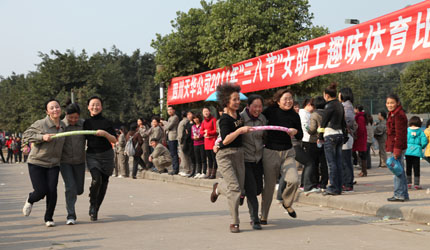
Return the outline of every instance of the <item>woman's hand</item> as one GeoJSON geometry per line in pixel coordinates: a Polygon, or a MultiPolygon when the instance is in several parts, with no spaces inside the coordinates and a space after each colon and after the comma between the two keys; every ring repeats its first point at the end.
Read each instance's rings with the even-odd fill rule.
{"type": "Polygon", "coordinates": [[[96,136],[102,137],[106,137],[107,136],[107,132],[104,130],[97,130],[96,132],[96,136]]]}
{"type": "Polygon", "coordinates": [[[219,151],[219,146],[215,145],[214,144],[213,151],[215,154],[219,151]]]}
{"type": "Polygon", "coordinates": [[[52,140],[51,137],[55,134],[44,134],[43,137],[43,141],[48,142],[52,140]]]}
{"type": "Polygon", "coordinates": [[[293,128],[289,128],[287,133],[292,137],[296,135],[298,132],[298,130],[293,128]]]}
{"type": "Polygon", "coordinates": [[[244,126],[238,129],[239,134],[244,134],[249,132],[250,130],[251,132],[251,127],[249,126],[244,126]]]}

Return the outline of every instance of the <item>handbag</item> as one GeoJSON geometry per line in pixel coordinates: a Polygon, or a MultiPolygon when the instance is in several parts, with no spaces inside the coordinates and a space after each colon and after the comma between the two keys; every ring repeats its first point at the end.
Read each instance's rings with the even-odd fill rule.
{"type": "Polygon", "coordinates": [[[388,168],[392,173],[398,177],[400,177],[404,171],[402,166],[399,160],[398,160],[393,157],[391,157],[387,159],[386,163],[388,168]]]}

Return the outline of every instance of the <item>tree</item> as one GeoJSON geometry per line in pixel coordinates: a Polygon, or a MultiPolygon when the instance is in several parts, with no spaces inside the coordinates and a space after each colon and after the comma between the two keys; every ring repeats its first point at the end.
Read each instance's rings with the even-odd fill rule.
{"type": "Polygon", "coordinates": [[[265,1],[255,0],[227,0],[214,3],[201,1],[202,9],[190,9],[188,13],[178,12],[177,17],[172,23],[173,32],[165,36],[157,35],[151,46],[156,50],[156,63],[164,65],[164,71],[156,74],[157,82],[167,82],[173,77],[194,74],[221,67],[227,67],[234,63],[287,47],[328,33],[327,29],[311,25],[313,16],[309,11],[309,5],[307,0],[269,0],[265,1]]]}
{"type": "Polygon", "coordinates": [[[401,83],[399,89],[399,94],[403,102],[403,105],[407,108],[409,112],[416,113],[426,113],[430,112],[430,74],[429,70],[430,66],[430,60],[422,60],[410,64],[400,76],[401,83]]]}

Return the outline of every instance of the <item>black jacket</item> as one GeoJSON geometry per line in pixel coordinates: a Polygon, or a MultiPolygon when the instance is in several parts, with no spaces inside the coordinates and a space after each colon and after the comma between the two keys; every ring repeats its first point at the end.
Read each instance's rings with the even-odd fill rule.
{"type": "MultiPolygon", "coordinates": [[[[346,137],[344,142],[348,141],[347,140],[346,125],[345,119],[344,108],[342,104],[336,99],[333,100],[328,102],[327,101],[322,119],[321,128],[327,128],[327,127],[331,128],[335,130],[342,130],[343,133],[346,137]]],[[[320,134],[318,138],[322,139],[322,134],[320,134]]]]}

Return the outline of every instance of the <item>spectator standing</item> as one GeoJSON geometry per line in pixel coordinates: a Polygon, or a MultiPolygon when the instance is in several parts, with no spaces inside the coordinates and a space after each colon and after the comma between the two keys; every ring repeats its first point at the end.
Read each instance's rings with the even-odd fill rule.
{"type": "Polygon", "coordinates": [[[366,123],[367,141],[367,148],[366,153],[367,165],[367,169],[371,169],[372,168],[371,159],[371,147],[373,143],[374,133],[373,120],[372,116],[368,113],[366,111],[365,115],[366,119],[366,123]]]}
{"type": "Polygon", "coordinates": [[[50,138],[55,134],[65,131],[65,124],[60,120],[61,114],[61,107],[57,100],[52,99],[45,103],[46,112],[47,116],[43,119],[36,121],[23,133],[24,143],[33,143],[33,149],[30,153],[28,163],[29,174],[32,184],[34,190],[28,195],[23,208],[23,214],[29,217],[34,203],[46,197],[46,208],[44,218],[45,224],[48,228],[55,226],[53,217],[57,201],[57,187],[60,168],[60,161],[65,139],[64,137],[54,139],[50,138]]]}
{"type": "Polygon", "coordinates": [[[179,167],[178,146],[177,133],[179,121],[179,119],[173,106],[169,106],[167,110],[169,117],[166,125],[164,126],[164,130],[166,131],[168,138],[168,146],[170,153],[172,157],[172,166],[173,170],[168,174],[173,175],[177,175],[179,172],[179,167]]]}
{"type": "Polygon", "coordinates": [[[348,141],[342,145],[342,153],[343,185],[342,187],[344,192],[353,192],[354,175],[352,157],[352,152],[354,140],[354,136],[357,130],[357,124],[355,120],[355,115],[353,105],[354,99],[353,94],[351,88],[348,87],[340,89],[338,97],[344,108],[346,126],[347,126],[348,137],[348,141]]]}
{"type": "Polygon", "coordinates": [[[3,150],[3,148],[5,145],[6,140],[5,139],[3,135],[4,134],[0,132],[0,155],[2,159],[3,163],[6,163],[6,161],[4,157],[3,150]]]}
{"type": "Polygon", "coordinates": [[[138,130],[138,127],[136,123],[132,123],[130,127],[130,131],[128,132],[126,137],[126,141],[132,140],[132,144],[135,149],[135,152],[133,156],[133,160],[132,179],[136,179],[137,174],[138,170],[138,165],[141,165],[142,169],[145,169],[145,164],[142,159],[141,157],[143,152],[142,147],[143,143],[143,139],[138,130]]]}
{"type": "Polygon", "coordinates": [[[142,151],[142,155],[141,157],[143,161],[145,164],[146,168],[149,168],[149,162],[148,160],[150,152],[149,145],[149,141],[147,137],[145,137],[145,133],[148,129],[149,131],[149,127],[146,120],[142,118],[137,119],[138,131],[139,132],[143,140],[142,151]]]}
{"type": "MultiPolygon", "coordinates": [[[[85,143],[86,143],[84,135],[73,135],[65,138],[61,159],[60,170],[64,182],[66,203],[67,215],[66,225],[75,225],[77,217],[75,210],[75,205],[78,195],[80,195],[84,192],[85,172],[85,143]]],[[[66,115],[63,121],[65,125],[65,131],[75,131],[83,129],[83,121],[80,117],[80,109],[77,103],[71,103],[66,108],[66,115]]]]}
{"type": "Polygon", "coordinates": [[[196,170],[194,178],[207,178],[206,174],[207,168],[206,155],[204,147],[204,138],[201,132],[202,123],[201,125],[202,118],[201,114],[197,113],[196,115],[195,113],[193,120],[194,124],[192,127],[192,138],[194,142],[193,146],[194,150],[194,153],[196,161],[196,170]]]}
{"type": "Polygon", "coordinates": [[[393,197],[387,199],[388,201],[393,202],[401,202],[408,201],[409,197],[406,177],[404,169],[404,159],[405,151],[407,148],[407,127],[408,123],[407,118],[403,109],[401,105],[399,97],[395,94],[389,94],[386,100],[386,107],[389,112],[387,122],[387,129],[386,152],[390,152],[395,159],[399,160],[403,169],[402,173],[398,176],[394,174],[394,193],[393,197]]]}
{"type": "Polygon", "coordinates": [[[179,146],[178,149],[179,149],[180,167],[183,170],[179,172],[179,175],[182,176],[186,177],[191,175],[192,171],[192,167],[191,158],[187,153],[188,151],[186,147],[188,147],[187,140],[188,135],[187,132],[187,125],[189,121],[187,117],[187,111],[183,111],[182,114],[182,120],[179,122],[178,127],[177,138],[179,146]]]}
{"type": "Polygon", "coordinates": [[[206,177],[210,179],[215,179],[216,175],[217,167],[215,156],[213,149],[215,142],[217,138],[217,129],[216,125],[217,121],[215,117],[212,116],[209,107],[204,107],[202,111],[203,116],[203,120],[202,125],[200,131],[204,138],[204,146],[206,158],[208,166],[207,175],[206,177]]]}
{"type": "Polygon", "coordinates": [[[412,116],[409,121],[409,127],[407,133],[407,149],[405,153],[406,161],[406,173],[408,185],[408,188],[411,188],[412,184],[412,169],[414,174],[414,189],[419,190],[423,188],[420,185],[420,160],[423,156],[423,150],[428,145],[428,141],[424,133],[421,129],[422,124],[421,119],[417,116],[412,116]]]}
{"type": "Polygon", "coordinates": [[[9,136],[11,137],[6,137],[7,156],[6,162],[9,163],[13,163],[13,151],[11,145],[12,145],[14,141],[13,136],[9,136]]]}
{"type": "Polygon", "coordinates": [[[129,158],[125,153],[125,147],[127,142],[126,137],[128,130],[125,126],[121,126],[120,129],[120,135],[119,135],[117,143],[118,147],[118,155],[119,170],[119,174],[118,178],[130,177],[129,176],[130,171],[129,168],[129,158]]]}
{"type": "Polygon", "coordinates": [[[359,105],[354,109],[355,115],[355,120],[357,124],[357,131],[354,139],[353,150],[358,152],[358,155],[361,161],[361,171],[358,176],[363,177],[367,176],[367,154],[366,156],[367,148],[367,142],[366,117],[363,111],[363,106],[359,105]]]}
{"type": "Polygon", "coordinates": [[[310,155],[312,159],[313,163],[316,167],[317,172],[316,176],[320,189],[324,192],[327,187],[329,177],[328,174],[328,170],[327,163],[324,152],[324,148],[322,144],[318,143],[318,135],[317,130],[321,125],[324,112],[324,108],[326,104],[325,99],[321,96],[319,96],[314,99],[315,111],[311,114],[309,126],[310,142],[313,143],[310,151],[310,155]]]}
{"type": "Polygon", "coordinates": [[[387,155],[385,149],[385,145],[387,137],[386,130],[386,121],[387,115],[385,111],[381,111],[378,115],[378,119],[379,121],[376,125],[374,129],[374,136],[377,141],[379,150],[379,157],[380,159],[378,167],[385,168],[387,167],[386,163],[387,159],[387,155]]]}
{"type": "MultiPolygon", "coordinates": [[[[426,125],[426,130],[425,128],[424,132],[427,138],[428,142],[430,142],[430,119],[428,119],[426,125]]],[[[430,163],[430,143],[429,143],[426,148],[424,154],[424,158],[426,161],[430,163]]]]}
{"type": "Polygon", "coordinates": [[[327,103],[325,108],[320,130],[319,128],[319,140],[324,142],[324,149],[330,173],[329,172],[330,185],[323,194],[326,195],[340,195],[342,192],[343,172],[342,157],[342,145],[344,144],[345,138],[347,138],[344,108],[337,98],[336,83],[333,83],[324,90],[324,98],[327,103]]]}

